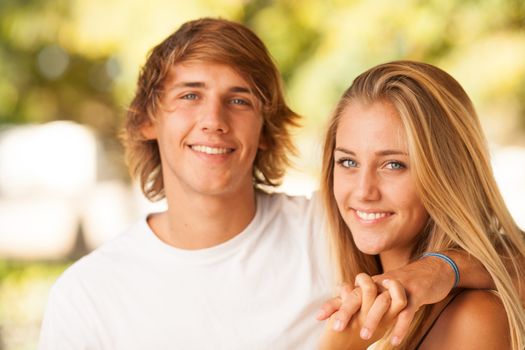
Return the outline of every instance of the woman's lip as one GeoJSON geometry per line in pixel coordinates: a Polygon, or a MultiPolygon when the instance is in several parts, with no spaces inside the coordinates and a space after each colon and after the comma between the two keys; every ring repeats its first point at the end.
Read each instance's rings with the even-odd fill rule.
{"type": "Polygon", "coordinates": [[[394,213],[389,211],[373,210],[367,210],[353,209],[355,216],[362,222],[372,223],[381,221],[393,215],[394,213]]]}

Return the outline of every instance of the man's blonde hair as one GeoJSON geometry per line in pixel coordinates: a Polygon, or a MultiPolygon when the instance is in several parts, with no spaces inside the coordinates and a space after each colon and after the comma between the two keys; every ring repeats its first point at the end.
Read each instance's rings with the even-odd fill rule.
{"type": "Polygon", "coordinates": [[[266,147],[258,150],[253,167],[253,177],[254,185],[262,185],[275,186],[280,184],[286,168],[290,163],[289,156],[296,151],[291,139],[290,128],[298,125],[299,116],[288,107],[285,102],[280,74],[262,41],[248,28],[238,23],[222,19],[203,18],[185,23],[176,31],[152,50],[139,76],[135,95],[129,107],[122,136],[126,152],[126,158],[132,175],[139,179],[144,194],[151,200],[158,200],[165,196],[162,176],[160,155],[157,140],[146,140],[141,131],[143,126],[154,121],[159,107],[164,83],[172,66],[178,63],[188,61],[199,61],[226,64],[239,73],[251,86],[253,92],[260,102],[263,121],[261,137],[266,147]]]}

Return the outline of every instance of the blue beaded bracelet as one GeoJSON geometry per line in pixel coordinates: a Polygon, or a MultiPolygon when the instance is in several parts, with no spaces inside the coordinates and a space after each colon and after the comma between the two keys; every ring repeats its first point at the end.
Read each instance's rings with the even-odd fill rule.
{"type": "Polygon", "coordinates": [[[460,275],[459,270],[455,262],[449,257],[441,253],[427,252],[428,253],[424,253],[421,257],[427,257],[431,256],[432,257],[436,257],[441,259],[448,263],[452,268],[454,271],[455,275],[455,279],[454,284],[452,288],[456,288],[459,283],[460,279],[460,275]]]}

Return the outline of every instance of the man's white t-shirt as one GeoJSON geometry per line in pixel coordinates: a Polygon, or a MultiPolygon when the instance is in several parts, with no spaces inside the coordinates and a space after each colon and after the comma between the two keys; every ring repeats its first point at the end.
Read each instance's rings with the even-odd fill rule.
{"type": "Polygon", "coordinates": [[[257,193],[257,209],[255,217],[245,230],[227,242],[211,248],[199,250],[181,250],[163,243],[150,229],[144,218],[124,234],[109,242],[74,264],[61,276],[52,289],[41,332],[39,350],[84,349],[126,349],[316,349],[323,324],[315,319],[317,311],[330,294],[332,277],[328,262],[319,200],[276,194],[257,193]]]}

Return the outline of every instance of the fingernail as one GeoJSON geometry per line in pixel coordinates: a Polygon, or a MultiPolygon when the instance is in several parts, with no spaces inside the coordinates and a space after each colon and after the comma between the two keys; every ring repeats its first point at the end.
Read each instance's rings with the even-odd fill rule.
{"type": "Polygon", "coordinates": [[[398,336],[394,336],[391,341],[391,344],[395,346],[399,345],[401,342],[399,337],[398,336]]]}
{"type": "Polygon", "coordinates": [[[339,320],[335,320],[333,327],[334,330],[337,331],[341,331],[342,329],[342,322],[339,320]]]}
{"type": "Polygon", "coordinates": [[[326,314],[324,310],[319,310],[316,316],[317,319],[323,319],[325,318],[325,314],[326,314]]]}
{"type": "Polygon", "coordinates": [[[366,328],[362,328],[360,332],[360,337],[365,340],[368,340],[370,337],[370,331],[366,328]]]}
{"type": "Polygon", "coordinates": [[[388,287],[388,285],[390,282],[390,280],[388,279],[384,279],[382,282],[383,286],[388,287]]]}

